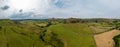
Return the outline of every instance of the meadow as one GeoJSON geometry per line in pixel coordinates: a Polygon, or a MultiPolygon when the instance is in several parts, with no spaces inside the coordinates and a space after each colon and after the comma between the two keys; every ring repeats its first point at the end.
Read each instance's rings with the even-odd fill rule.
{"type": "MultiPolygon", "coordinates": [[[[120,30],[119,29],[120,25],[119,22],[120,21],[114,20],[118,22],[114,22],[112,23],[111,24],[111,20],[107,20],[110,21],[110,22],[106,22],[106,20],[98,20],[97,22],[93,20],[87,19],[82,20],[80,19],[76,19],[70,18],[72,19],[48,19],[32,20],[17,20],[1,19],[0,22],[0,47],[97,47],[96,44],[94,37],[94,35],[95,35],[107,32],[114,29],[120,30]]],[[[119,41],[119,39],[120,37],[114,38],[114,39],[116,43],[116,46],[120,47],[118,46],[119,44],[120,39],[119,41]]]]}

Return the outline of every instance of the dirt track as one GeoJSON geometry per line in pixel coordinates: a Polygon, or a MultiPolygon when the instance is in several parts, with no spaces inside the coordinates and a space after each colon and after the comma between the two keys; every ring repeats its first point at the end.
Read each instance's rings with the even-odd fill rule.
{"type": "Polygon", "coordinates": [[[97,47],[114,47],[115,44],[112,38],[115,36],[119,35],[120,33],[120,31],[118,30],[113,30],[111,31],[110,31],[103,33],[95,35],[94,36],[96,43],[97,47]]]}

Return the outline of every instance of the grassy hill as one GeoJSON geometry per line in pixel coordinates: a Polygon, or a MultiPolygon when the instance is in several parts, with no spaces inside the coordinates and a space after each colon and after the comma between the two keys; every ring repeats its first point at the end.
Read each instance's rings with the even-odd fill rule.
{"type": "Polygon", "coordinates": [[[40,24],[41,23],[37,23],[35,24],[30,22],[30,23],[28,22],[16,23],[10,20],[0,20],[0,47],[96,47],[93,36],[93,32],[92,31],[87,25],[79,23],[69,24],[56,24],[48,26],[42,27],[41,27],[36,24],[40,24]]]}
{"type": "Polygon", "coordinates": [[[12,21],[8,20],[3,20],[1,21],[0,22],[0,47],[44,47],[44,43],[39,39],[39,35],[36,34],[35,31],[39,32],[41,31],[37,28],[39,27],[28,25],[27,26],[20,24],[16,24],[12,21]]]}
{"type": "Polygon", "coordinates": [[[96,47],[93,36],[93,33],[91,29],[90,28],[89,29],[87,25],[78,23],[76,24],[63,24],[53,25],[49,27],[48,31],[51,31],[57,34],[59,38],[60,39],[64,42],[64,46],[67,47],[96,47]]]}

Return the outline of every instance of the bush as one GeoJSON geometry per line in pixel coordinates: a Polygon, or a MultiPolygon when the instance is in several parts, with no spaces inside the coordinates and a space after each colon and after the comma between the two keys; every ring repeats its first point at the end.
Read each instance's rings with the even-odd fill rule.
{"type": "Polygon", "coordinates": [[[114,25],[116,30],[117,29],[120,30],[120,22],[116,22],[114,25]]]}
{"type": "Polygon", "coordinates": [[[115,47],[120,47],[120,35],[119,35],[117,36],[116,36],[113,38],[115,42],[115,47]]]}

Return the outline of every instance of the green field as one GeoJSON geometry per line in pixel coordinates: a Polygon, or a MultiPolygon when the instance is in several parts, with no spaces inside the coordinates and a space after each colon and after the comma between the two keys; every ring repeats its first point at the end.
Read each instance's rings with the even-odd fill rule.
{"type": "Polygon", "coordinates": [[[61,24],[55,24],[47,26],[40,27],[38,24],[40,24],[39,22],[37,23],[25,22],[19,23],[21,22],[17,23],[16,23],[10,20],[1,20],[0,23],[0,47],[96,47],[95,42],[93,36],[93,31],[85,24],[78,23],[70,24],[65,24],[59,23],[61,24]]]}
{"type": "Polygon", "coordinates": [[[65,44],[66,42],[65,46],[70,47],[96,47],[93,36],[93,33],[91,29],[90,28],[89,29],[87,25],[79,23],[75,24],[62,24],[54,25],[50,26],[48,31],[52,31],[57,34],[58,34],[58,37],[64,41],[65,44]]]}
{"type": "MultiPolygon", "coordinates": [[[[65,20],[60,21],[59,19],[58,21],[56,20],[51,21],[47,20],[41,20],[43,21],[36,20],[38,21],[34,20],[15,20],[3,19],[5,20],[0,20],[0,47],[96,47],[96,46],[95,42],[96,43],[94,39],[94,35],[95,35],[107,32],[114,29],[120,30],[120,25],[119,21],[117,22],[110,23],[104,22],[92,22],[92,19],[91,22],[79,22],[75,20],[76,21],[71,21],[70,19],[70,22],[65,22],[65,20]]],[[[117,36],[113,38],[115,42],[115,46],[117,47],[120,47],[120,37],[118,36],[117,36]]]]}
{"type": "Polygon", "coordinates": [[[39,28],[35,26],[27,25],[27,26],[19,24],[19,25],[16,24],[11,21],[7,20],[3,21],[0,21],[0,47],[34,47],[32,46],[37,47],[44,47],[45,46],[43,42],[39,39],[39,37],[35,32],[35,31],[40,32],[39,28]]]}

